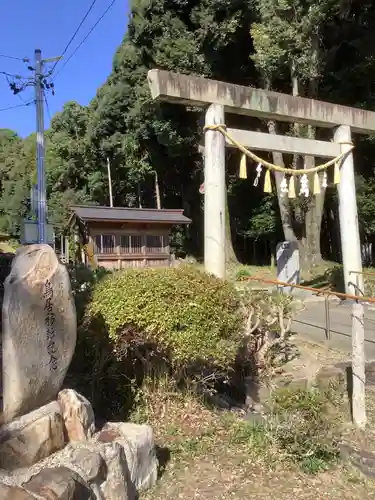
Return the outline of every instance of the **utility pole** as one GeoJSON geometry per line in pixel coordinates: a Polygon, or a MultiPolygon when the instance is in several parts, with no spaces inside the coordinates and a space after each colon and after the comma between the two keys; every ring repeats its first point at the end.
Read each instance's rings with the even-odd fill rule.
{"type": "MultiPolygon", "coordinates": [[[[37,173],[37,195],[38,205],[37,209],[38,227],[38,243],[48,243],[47,224],[47,213],[46,190],[46,181],[44,161],[45,154],[44,135],[44,98],[43,91],[45,87],[43,81],[45,77],[43,73],[43,64],[60,60],[62,56],[42,60],[40,49],[35,49],[35,90],[36,112],[36,134],[37,138],[36,151],[37,173]]],[[[46,84],[47,88],[53,87],[53,84],[50,85],[46,84]]]]}
{"type": "Polygon", "coordinates": [[[109,193],[110,207],[113,207],[113,200],[112,189],[111,170],[110,162],[108,156],[107,158],[107,163],[108,177],[109,189],[109,193]]]}
{"type": "MultiPolygon", "coordinates": [[[[20,80],[21,84],[14,82],[9,82],[9,86],[15,96],[17,95],[27,87],[30,86],[35,86],[36,122],[36,153],[37,181],[36,192],[34,184],[32,187],[30,197],[31,198],[32,210],[37,212],[37,227],[38,231],[37,240],[40,243],[48,243],[47,209],[46,194],[46,184],[44,160],[45,155],[44,132],[44,103],[45,97],[44,93],[45,89],[52,89],[52,95],[54,95],[54,85],[53,81],[48,82],[48,78],[52,75],[57,63],[64,56],[60,56],[42,60],[41,49],[35,49],[35,67],[29,66],[27,68],[35,73],[33,77],[25,77],[15,76],[15,78],[20,80]],[[56,62],[53,68],[46,74],[43,73],[44,63],[50,63],[56,62]],[[22,82],[25,78],[28,82],[22,82]]],[[[29,63],[29,59],[24,58],[23,61],[29,63]]],[[[29,105],[31,101],[24,104],[29,105]]]]}
{"type": "Polygon", "coordinates": [[[38,243],[47,243],[46,210],[46,184],[45,179],[44,156],[44,105],[42,85],[42,79],[43,75],[42,71],[43,63],[40,49],[35,49],[35,86],[36,108],[36,132],[37,140],[36,149],[37,171],[38,201],[38,208],[37,212],[38,216],[38,243]]]}

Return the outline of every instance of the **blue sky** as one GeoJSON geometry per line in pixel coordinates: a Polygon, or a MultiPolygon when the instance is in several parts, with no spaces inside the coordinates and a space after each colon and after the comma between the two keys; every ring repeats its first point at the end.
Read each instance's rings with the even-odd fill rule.
{"type": "MultiPolygon", "coordinates": [[[[60,55],[92,2],[92,0],[58,0],[54,2],[43,0],[20,0],[16,1],[2,0],[0,4],[0,54],[18,57],[30,57],[33,61],[35,48],[41,48],[43,59],[60,55]]],[[[97,88],[104,83],[111,70],[113,56],[125,33],[128,20],[128,0],[117,0],[86,41],[58,76],[55,82],[55,96],[49,95],[48,102],[51,115],[61,110],[65,102],[74,100],[85,106],[95,95],[97,88]]],[[[0,128],[11,128],[24,137],[35,130],[35,106],[29,106],[0,112],[0,128]]],[[[111,0],[98,0],[66,54],[66,60],[111,2],[111,0]]],[[[0,109],[22,104],[21,100],[10,91],[5,77],[0,74],[0,109]]],[[[29,76],[30,72],[22,62],[0,57],[0,71],[29,76]]],[[[21,96],[27,101],[33,98],[35,92],[29,87],[21,96]]],[[[49,127],[49,116],[45,110],[45,127],[49,127]]],[[[63,62],[59,62],[56,72],[63,62]]]]}

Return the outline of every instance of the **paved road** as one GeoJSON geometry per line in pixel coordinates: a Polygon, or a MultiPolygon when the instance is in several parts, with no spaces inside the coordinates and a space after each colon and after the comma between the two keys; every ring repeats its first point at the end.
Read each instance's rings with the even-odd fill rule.
{"type": "MultiPolygon", "coordinates": [[[[298,314],[292,326],[292,330],[318,342],[324,342],[336,349],[342,350],[347,353],[351,353],[351,311],[352,303],[348,301],[341,302],[329,301],[330,332],[331,338],[327,341],[325,302],[320,300],[319,302],[309,302],[305,303],[306,309],[298,314]]],[[[365,305],[365,346],[366,358],[368,361],[375,360],[375,310],[374,305],[368,306],[365,305]]]]}

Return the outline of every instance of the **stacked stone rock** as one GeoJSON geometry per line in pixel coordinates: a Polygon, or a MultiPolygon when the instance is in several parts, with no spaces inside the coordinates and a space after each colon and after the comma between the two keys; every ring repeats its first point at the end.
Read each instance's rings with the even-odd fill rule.
{"type": "Polygon", "coordinates": [[[50,247],[45,245],[35,245],[19,250],[13,262],[11,272],[6,281],[3,308],[3,358],[4,408],[2,419],[4,423],[0,429],[0,499],[5,500],[28,500],[45,499],[84,500],[88,499],[109,500],[135,500],[138,490],[150,488],[156,481],[158,467],[152,430],[149,426],[126,423],[107,423],[100,431],[96,431],[94,413],[88,400],[71,389],[60,390],[75,348],[76,336],[76,321],[68,274],[50,247]]]}

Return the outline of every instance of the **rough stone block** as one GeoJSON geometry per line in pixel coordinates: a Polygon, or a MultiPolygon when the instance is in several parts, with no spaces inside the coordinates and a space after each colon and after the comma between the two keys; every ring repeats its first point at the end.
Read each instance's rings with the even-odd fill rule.
{"type": "Polygon", "coordinates": [[[65,266],[61,265],[53,249],[47,245],[30,245],[17,251],[12,263],[11,271],[5,282],[3,306],[3,336],[2,340],[3,358],[3,421],[8,422],[19,416],[38,408],[55,399],[61,387],[75,349],[76,341],[76,316],[74,302],[72,296],[69,276],[65,266]]]}
{"type": "Polygon", "coordinates": [[[33,493],[42,499],[49,500],[96,500],[94,493],[78,474],[71,470],[65,467],[60,467],[56,468],[48,468],[41,471],[22,486],[28,491],[33,493]]]}
{"type": "Polygon", "coordinates": [[[344,390],[346,383],[346,375],[344,369],[337,367],[332,366],[328,366],[320,369],[317,373],[315,382],[318,388],[324,389],[328,388],[332,385],[336,386],[344,390]]]}
{"type": "Polygon", "coordinates": [[[124,449],[131,480],[137,490],[146,489],[151,487],[156,483],[157,477],[158,465],[152,428],[147,425],[140,425],[129,423],[107,423],[97,437],[98,442],[118,442],[124,449]]]}
{"type": "Polygon", "coordinates": [[[107,467],[107,476],[105,481],[100,485],[100,489],[103,495],[104,500],[110,500],[114,499],[119,500],[136,500],[137,496],[135,488],[131,481],[129,471],[127,460],[123,447],[118,442],[113,442],[101,446],[100,450],[107,467]]]}
{"type": "Polygon", "coordinates": [[[247,377],[244,382],[245,394],[245,403],[247,408],[262,413],[267,409],[267,403],[269,402],[271,395],[271,388],[266,384],[255,379],[251,377],[247,377]]]}
{"type": "Polygon", "coordinates": [[[63,449],[52,456],[47,458],[41,463],[37,464],[37,469],[43,469],[43,467],[51,467],[64,466],[74,471],[82,477],[88,484],[95,483],[100,484],[105,480],[107,473],[107,469],[103,457],[100,452],[100,447],[95,443],[87,443],[85,442],[81,444],[69,444],[63,449]]]}
{"type": "MultiPolygon", "coordinates": [[[[44,478],[38,475],[43,471],[49,469],[65,468],[75,473],[89,486],[99,500],[136,500],[136,490],[131,481],[126,456],[123,447],[117,442],[103,443],[95,441],[85,441],[78,443],[70,443],[66,447],[29,468],[16,471],[10,479],[3,479],[4,484],[12,480],[14,484],[23,485],[28,490],[27,484],[36,476],[44,478]]],[[[76,500],[82,500],[78,496],[76,500]]]]}
{"type": "Polygon", "coordinates": [[[8,471],[18,468],[30,466],[64,447],[65,442],[63,420],[59,404],[55,401],[26,415],[23,416],[4,426],[0,430],[0,467],[8,471]]]}
{"type": "Polygon", "coordinates": [[[95,419],[92,407],[89,401],[72,389],[65,389],[58,394],[58,401],[61,407],[64,420],[65,428],[69,441],[74,442],[85,441],[92,438],[95,432],[95,419]]]}
{"type": "Polygon", "coordinates": [[[278,387],[290,390],[306,390],[308,389],[310,385],[309,381],[307,377],[301,376],[303,377],[298,377],[294,378],[291,380],[289,380],[283,384],[281,379],[279,382],[278,387]]]}
{"type": "Polygon", "coordinates": [[[22,488],[21,488],[17,486],[11,486],[3,484],[0,484],[0,499],[3,500],[36,500],[36,497],[22,488]]]}

